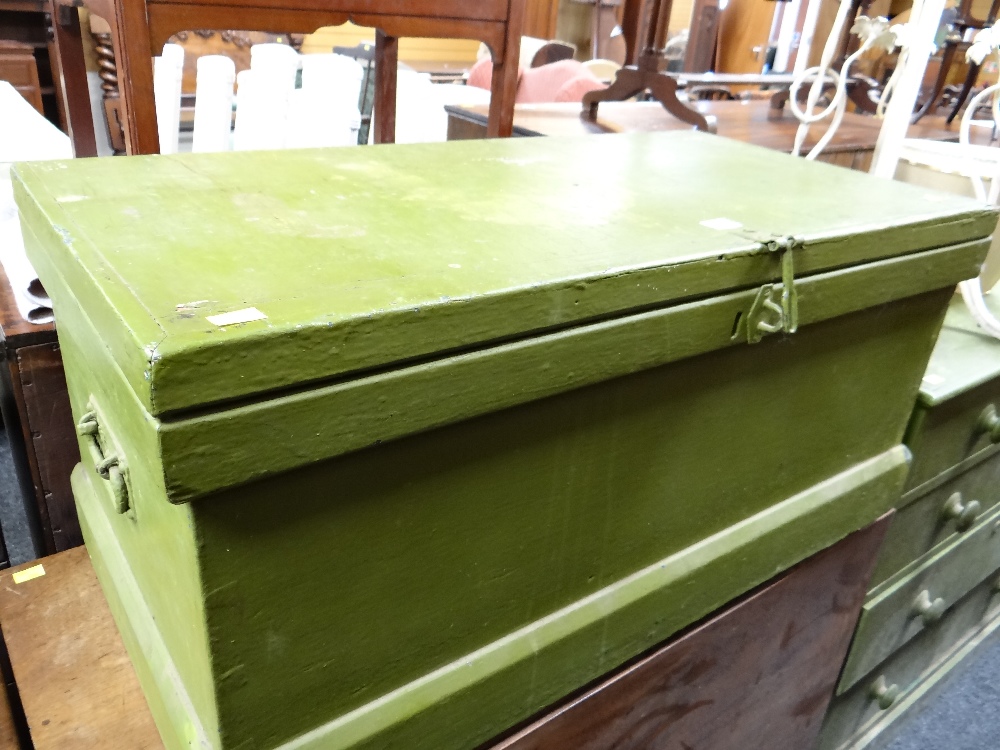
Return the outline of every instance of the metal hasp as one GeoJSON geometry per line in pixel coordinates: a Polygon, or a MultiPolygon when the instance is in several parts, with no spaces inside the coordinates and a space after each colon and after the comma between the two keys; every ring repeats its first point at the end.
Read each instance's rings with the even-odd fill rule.
{"type": "Polygon", "coordinates": [[[788,334],[795,333],[798,327],[798,299],[794,275],[794,251],[804,246],[802,241],[793,236],[768,240],[762,243],[762,247],[768,252],[780,254],[782,280],[780,284],[768,284],[761,287],[751,307],[746,320],[746,334],[748,343],[758,343],[765,335],[781,331],[788,334]]]}

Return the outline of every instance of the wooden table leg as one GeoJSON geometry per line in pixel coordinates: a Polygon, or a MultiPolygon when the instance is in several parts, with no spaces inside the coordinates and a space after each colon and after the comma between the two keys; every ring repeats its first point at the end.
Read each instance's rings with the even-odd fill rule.
{"type": "Polygon", "coordinates": [[[491,82],[491,97],[487,133],[487,138],[502,137],[510,137],[513,130],[514,108],[518,83],[520,39],[525,7],[525,0],[510,0],[508,22],[502,50],[491,50],[493,59],[493,70],[491,82]]]}
{"type": "Polygon", "coordinates": [[[58,4],[55,0],[50,0],[48,11],[51,17],[52,40],[50,47],[53,75],[59,107],[76,157],[97,156],[97,151],[93,117],[90,104],[89,89],[85,65],[78,8],[58,4]]]}
{"type": "Polygon", "coordinates": [[[966,79],[960,92],[956,98],[952,111],[946,119],[946,123],[950,125],[962,109],[978,77],[980,70],[980,65],[973,63],[970,66],[966,79]]]}
{"type": "Polygon", "coordinates": [[[945,50],[942,56],[941,66],[933,88],[929,97],[914,115],[911,122],[915,125],[922,117],[935,108],[935,104],[940,97],[946,83],[951,66],[952,67],[957,49],[957,44],[952,41],[947,41],[945,50]]]}
{"type": "Polygon", "coordinates": [[[510,137],[513,129],[514,109],[518,79],[518,57],[508,57],[502,64],[494,65],[491,86],[491,95],[487,134],[487,138],[504,137],[510,137]]]}
{"type": "Polygon", "coordinates": [[[397,74],[398,62],[398,37],[389,36],[378,30],[376,34],[375,93],[374,101],[375,125],[375,143],[395,143],[397,74]]]}
{"type": "Polygon", "coordinates": [[[639,41],[642,18],[643,4],[642,0],[625,0],[622,12],[622,22],[621,26],[626,48],[625,66],[634,66],[638,64],[640,49],[639,41]]]}

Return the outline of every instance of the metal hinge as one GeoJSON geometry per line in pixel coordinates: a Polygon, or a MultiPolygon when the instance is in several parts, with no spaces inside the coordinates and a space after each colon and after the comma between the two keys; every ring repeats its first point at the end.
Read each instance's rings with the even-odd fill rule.
{"type": "Polygon", "coordinates": [[[804,242],[791,236],[761,240],[762,249],[770,253],[780,254],[781,272],[781,283],[764,285],[760,288],[745,318],[743,327],[748,343],[756,343],[766,335],[779,332],[790,334],[796,332],[798,325],[798,302],[794,271],[794,251],[802,247],[804,242]]]}

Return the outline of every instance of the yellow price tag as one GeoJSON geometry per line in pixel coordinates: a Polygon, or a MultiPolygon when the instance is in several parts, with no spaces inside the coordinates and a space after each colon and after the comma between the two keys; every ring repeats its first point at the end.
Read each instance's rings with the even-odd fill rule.
{"type": "Polygon", "coordinates": [[[45,575],[45,571],[42,563],[29,568],[13,573],[12,578],[15,584],[20,584],[33,579],[41,577],[45,575]]]}

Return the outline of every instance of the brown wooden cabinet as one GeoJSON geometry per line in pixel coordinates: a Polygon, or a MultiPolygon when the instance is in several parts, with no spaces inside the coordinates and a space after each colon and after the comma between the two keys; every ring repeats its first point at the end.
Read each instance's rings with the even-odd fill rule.
{"type": "Polygon", "coordinates": [[[0,370],[0,404],[34,545],[41,554],[48,554],[82,544],[82,538],[70,485],[70,472],[80,458],[69,404],[61,356],[53,323],[37,325],[22,320],[16,308],[7,277],[0,268],[0,370]]]}
{"type": "Polygon", "coordinates": [[[522,35],[548,40],[555,38],[559,6],[558,0],[526,0],[525,14],[522,35]]]}
{"type": "Polygon", "coordinates": [[[31,46],[23,43],[0,39],[0,79],[9,82],[35,109],[44,114],[43,103],[37,65],[31,46]]]}
{"type": "Polygon", "coordinates": [[[890,517],[886,517],[808,560],[591,689],[557,707],[491,748],[495,750],[680,750],[809,750],[815,743],[823,716],[830,700],[871,571],[890,517]]]}
{"type": "Polygon", "coordinates": [[[52,75],[56,67],[48,31],[50,23],[46,3],[41,0],[0,0],[0,80],[9,80],[38,110],[43,112],[49,120],[65,129],[65,121],[57,88],[59,84],[58,75],[52,75]],[[28,68],[32,57],[35,64],[35,79],[33,83],[29,80],[31,73],[28,68]],[[16,42],[20,48],[16,54],[13,47],[3,42],[16,42]]]}

